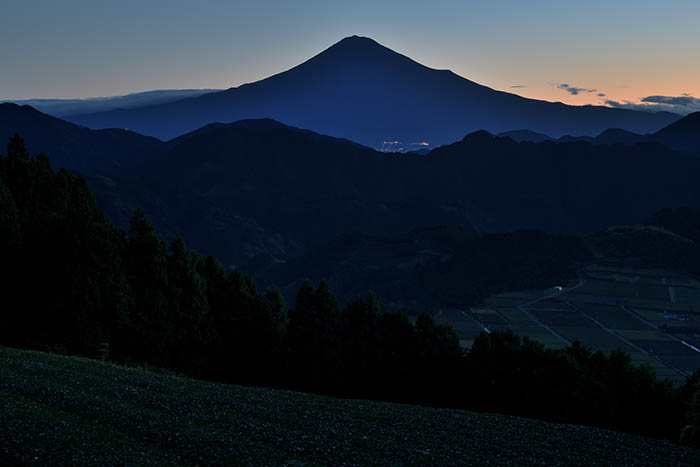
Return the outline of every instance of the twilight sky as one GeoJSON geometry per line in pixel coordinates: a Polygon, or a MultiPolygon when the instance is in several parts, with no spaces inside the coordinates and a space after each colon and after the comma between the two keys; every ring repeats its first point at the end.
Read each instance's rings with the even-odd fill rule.
{"type": "Polygon", "coordinates": [[[430,67],[451,70],[480,84],[530,97],[575,104],[650,105],[681,111],[700,110],[700,9],[699,0],[656,0],[522,1],[518,0],[348,1],[319,0],[304,1],[124,0],[113,2],[74,0],[24,0],[4,2],[0,23],[0,99],[93,97],[117,95],[154,89],[225,88],[255,81],[298,64],[343,38],[354,34],[367,36],[430,67]]]}

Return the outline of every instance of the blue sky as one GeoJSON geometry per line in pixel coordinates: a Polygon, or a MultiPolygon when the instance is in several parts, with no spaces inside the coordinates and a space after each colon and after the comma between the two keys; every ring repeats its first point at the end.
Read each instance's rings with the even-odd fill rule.
{"type": "Polygon", "coordinates": [[[448,69],[482,84],[527,96],[576,104],[599,103],[659,104],[663,99],[641,102],[644,97],[700,97],[700,1],[632,1],[531,1],[493,0],[485,2],[459,1],[346,1],[250,2],[226,1],[134,1],[106,2],[74,0],[52,1],[23,0],[3,4],[0,31],[0,99],[107,96],[154,89],[187,88],[226,88],[259,79],[296,65],[348,35],[365,35],[428,66],[448,69]]]}

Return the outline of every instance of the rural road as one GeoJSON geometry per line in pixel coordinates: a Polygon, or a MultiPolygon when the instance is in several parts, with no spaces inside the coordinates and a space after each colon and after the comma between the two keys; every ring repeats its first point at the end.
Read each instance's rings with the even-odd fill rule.
{"type": "Polygon", "coordinates": [[[552,298],[563,294],[572,290],[574,290],[582,286],[585,282],[583,278],[579,277],[578,283],[574,286],[546,295],[530,301],[524,304],[519,305],[518,308],[525,313],[535,322],[554,336],[563,342],[568,346],[572,344],[572,342],[551,328],[545,323],[540,320],[525,307],[535,304],[535,303],[552,298]]]}

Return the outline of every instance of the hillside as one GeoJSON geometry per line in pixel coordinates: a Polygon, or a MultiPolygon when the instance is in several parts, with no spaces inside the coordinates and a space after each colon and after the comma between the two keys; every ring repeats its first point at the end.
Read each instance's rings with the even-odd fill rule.
{"type": "MultiPolygon", "coordinates": [[[[138,207],[142,208],[154,222],[159,233],[169,241],[179,234],[185,236],[196,249],[204,254],[216,254],[231,264],[239,264],[264,251],[276,256],[294,252],[274,230],[264,230],[253,221],[221,208],[191,190],[168,181],[142,177],[138,167],[152,160],[160,161],[166,150],[184,141],[179,139],[168,144],[130,131],[114,129],[104,130],[91,130],[48,115],[28,106],[18,106],[14,104],[0,104],[0,154],[5,152],[6,144],[16,132],[22,136],[31,154],[44,153],[48,155],[54,170],[64,168],[83,175],[102,208],[117,226],[128,230],[129,221],[138,207]]],[[[204,133],[217,125],[209,125],[194,134],[204,133]]],[[[167,167],[167,160],[162,164],[167,167]]]]}
{"type": "Polygon", "coordinates": [[[503,231],[515,228],[538,228],[549,232],[572,233],[588,233],[613,225],[637,224],[643,222],[655,212],[666,207],[692,206],[697,204],[699,192],[695,190],[693,180],[700,169],[700,162],[693,157],[672,151],[657,143],[651,143],[628,146],[600,144],[596,145],[585,142],[555,143],[547,141],[540,143],[516,142],[509,138],[497,138],[485,132],[476,132],[465,137],[462,141],[433,150],[428,159],[434,168],[429,181],[448,199],[472,200],[472,206],[488,216],[489,231],[503,231]]]}
{"type": "MultiPolygon", "coordinates": [[[[623,146],[582,142],[558,143],[519,143],[481,131],[469,135],[456,143],[434,149],[429,156],[379,152],[353,142],[293,127],[268,119],[211,124],[165,143],[122,130],[88,130],[31,109],[8,104],[1,107],[10,117],[0,121],[0,132],[20,131],[32,152],[45,150],[55,168],[66,167],[84,173],[101,207],[119,227],[126,228],[135,209],[141,207],[168,241],[180,232],[199,253],[217,255],[226,266],[245,264],[263,253],[275,264],[297,259],[335,242],[338,237],[357,234],[395,238],[407,236],[413,229],[454,226],[472,234],[535,228],[552,234],[588,234],[613,225],[634,225],[644,222],[659,209],[696,205],[700,197],[696,182],[700,161],[654,143],[623,146]]],[[[310,272],[284,267],[293,276],[288,283],[299,280],[310,272]]],[[[356,276],[343,281],[359,284],[356,276]]],[[[397,248],[388,255],[402,254],[397,248]]]]}
{"type": "Polygon", "coordinates": [[[288,233],[296,241],[312,245],[354,232],[376,235],[402,234],[416,228],[458,224],[468,230],[486,232],[533,229],[570,234],[590,233],[610,225],[639,224],[659,209],[695,204],[700,197],[695,181],[700,169],[700,161],[655,143],[631,146],[595,145],[586,142],[556,143],[517,143],[509,138],[500,138],[483,131],[467,135],[461,141],[434,149],[428,156],[380,153],[353,143],[290,127],[243,128],[236,125],[214,125],[174,141],[181,141],[150,167],[151,176],[184,186],[220,206],[254,220],[264,228],[273,228],[288,233]]]}
{"type": "Polygon", "coordinates": [[[337,293],[341,303],[347,303],[371,290],[379,296],[386,308],[409,311],[432,306],[463,306],[468,303],[476,303],[493,292],[514,289],[544,288],[575,277],[575,264],[591,259],[580,239],[550,236],[538,231],[525,231],[479,236],[454,226],[443,226],[434,228],[419,229],[395,236],[344,235],[305,254],[282,263],[267,255],[259,255],[241,267],[265,285],[274,284],[280,288],[288,302],[292,302],[303,278],[307,277],[315,281],[326,280],[337,293]],[[557,258],[551,258],[551,251],[557,251],[557,258]]]}
{"type": "Polygon", "coordinates": [[[700,112],[695,112],[672,124],[662,129],[653,136],[655,140],[659,141],[672,148],[686,152],[700,155],[700,112]]]}
{"type": "Polygon", "coordinates": [[[612,144],[633,145],[641,143],[660,143],[674,150],[694,155],[700,155],[700,112],[694,112],[672,123],[653,134],[639,134],[618,128],[611,128],[604,131],[595,137],[589,136],[563,136],[559,138],[553,138],[547,135],[533,132],[528,130],[518,130],[501,133],[497,136],[508,137],[518,142],[529,142],[540,143],[544,141],[551,141],[559,143],[566,143],[583,141],[595,144],[612,144]]]}
{"type": "Polygon", "coordinates": [[[118,173],[139,166],[147,159],[161,152],[164,144],[157,139],[122,129],[114,129],[92,130],[43,113],[29,106],[19,106],[15,104],[0,104],[0,141],[3,145],[18,131],[27,142],[27,146],[32,154],[42,152],[50,155],[54,167],[67,169],[83,173],[118,173]]]}
{"type": "Polygon", "coordinates": [[[471,231],[472,225],[469,213],[452,206],[451,201],[432,196],[422,196],[430,180],[424,180],[420,165],[424,157],[415,155],[385,154],[352,142],[288,126],[269,120],[249,120],[228,124],[213,124],[173,140],[171,149],[159,160],[151,164],[146,171],[149,176],[196,192],[213,203],[239,215],[252,219],[267,230],[282,232],[292,244],[299,244],[306,248],[324,243],[340,235],[355,232],[387,235],[402,233],[416,227],[456,223],[471,231]]]}
{"type": "Polygon", "coordinates": [[[294,465],[311,463],[341,465],[465,465],[535,465],[550,464],[609,465],[694,465],[700,452],[666,442],[582,426],[553,424],[515,417],[358,400],[345,400],[286,391],[215,384],[88,360],[0,347],[0,421],[0,463],[9,464],[91,465],[98,464],[239,464],[294,465]]]}
{"type": "Polygon", "coordinates": [[[28,105],[33,107],[40,111],[56,117],[66,117],[66,116],[108,111],[118,109],[127,109],[172,102],[188,97],[196,97],[209,92],[219,91],[214,89],[184,89],[180,90],[157,90],[133,93],[125,95],[117,96],[71,99],[39,99],[9,100],[5,102],[13,103],[21,106],[28,105]]]}
{"type": "Polygon", "coordinates": [[[353,36],[342,40],[296,67],[256,82],[171,103],[126,110],[119,110],[72,117],[71,121],[93,128],[126,128],[165,140],[173,138],[213,122],[231,122],[242,119],[268,117],[299,127],[377,147],[387,140],[400,141],[406,145],[426,141],[433,147],[458,140],[466,133],[482,129],[497,133],[517,128],[524,128],[557,137],[565,134],[595,135],[609,128],[621,128],[640,133],[654,132],[681,117],[667,112],[651,113],[597,106],[575,106],[529,99],[483,86],[447,70],[431,69],[368,38],[353,36]]]}

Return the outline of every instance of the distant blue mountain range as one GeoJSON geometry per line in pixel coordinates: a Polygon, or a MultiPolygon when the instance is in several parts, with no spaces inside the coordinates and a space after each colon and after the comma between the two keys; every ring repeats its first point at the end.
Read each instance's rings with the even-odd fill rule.
{"type": "Polygon", "coordinates": [[[596,106],[574,106],[530,99],[477,84],[450,71],[430,69],[367,38],[354,36],[344,39],[298,66],[257,82],[168,103],[71,117],[71,121],[92,128],[125,128],[166,141],[213,122],[230,122],[251,118],[271,118],[291,125],[350,140],[377,148],[385,141],[428,142],[433,147],[461,139],[464,134],[480,129],[498,133],[516,128],[524,128],[556,137],[567,135],[596,135],[609,128],[619,128],[638,133],[654,133],[681,117],[667,112],[652,113],[596,106]]]}
{"type": "Polygon", "coordinates": [[[36,99],[14,100],[0,100],[0,103],[14,103],[20,105],[29,105],[44,113],[63,118],[76,115],[111,111],[117,109],[130,109],[152,105],[164,104],[188,97],[197,97],[210,92],[219,91],[214,89],[185,89],[181,90],[158,90],[135,93],[120,96],[85,98],[81,99],[36,99]]]}
{"type": "Polygon", "coordinates": [[[610,128],[595,136],[564,136],[556,138],[529,130],[515,130],[501,133],[497,136],[508,137],[518,142],[527,142],[540,143],[546,141],[562,143],[581,141],[589,142],[595,144],[615,144],[632,145],[642,143],[660,143],[678,151],[700,156],[700,112],[694,112],[652,134],[639,134],[618,128],[610,128]]]}

